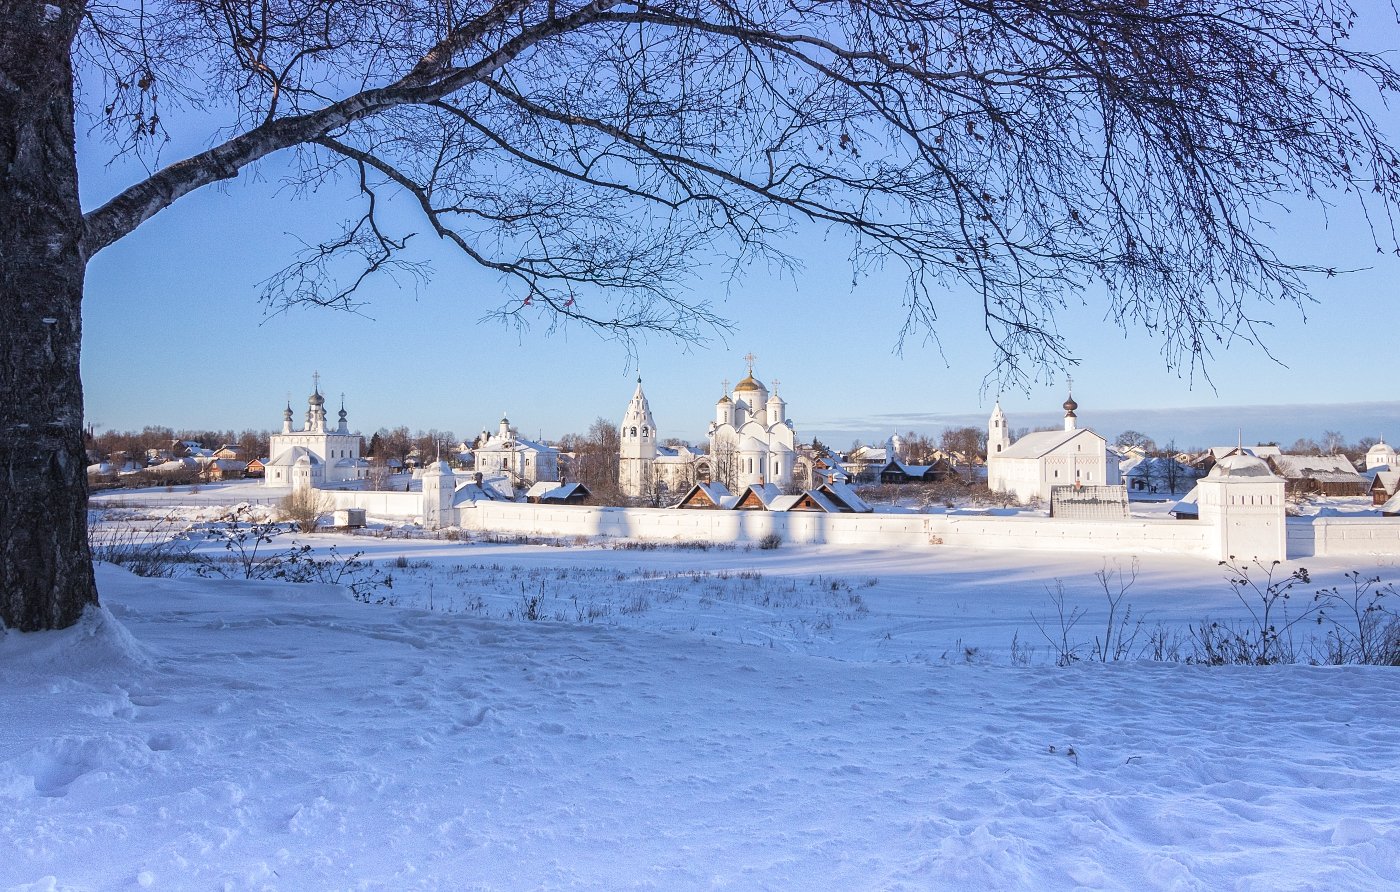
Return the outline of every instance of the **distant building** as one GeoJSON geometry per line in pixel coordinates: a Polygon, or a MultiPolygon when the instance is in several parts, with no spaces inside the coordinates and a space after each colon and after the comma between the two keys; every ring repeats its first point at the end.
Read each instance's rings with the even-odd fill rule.
{"type": "Polygon", "coordinates": [[[623,495],[639,498],[681,493],[691,497],[694,483],[720,482],[732,491],[742,491],[751,484],[773,484],[781,488],[813,485],[813,460],[798,451],[794,426],[787,416],[786,402],[753,375],[753,355],[749,355],[748,375],[729,392],[728,387],[715,405],[714,419],[708,427],[708,454],[689,447],[673,448],[659,446],[657,427],[640,379],[623,417],[620,432],[619,481],[623,495]]]}
{"type": "Polygon", "coordinates": [[[509,419],[503,416],[494,435],[483,429],[474,452],[476,471],[488,475],[503,475],[509,477],[514,483],[528,487],[539,481],[559,481],[559,451],[553,447],[517,435],[512,431],[509,419]]]}
{"type": "Polygon", "coordinates": [[[1343,455],[1322,456],[1308,455],[1281,454],[1267,460],[1273,471],[1285,480],[1286,490],[1289,494],[1318,494],[1326,496],[1362,496],[1371,492],[1372,482],[1355,470],[1349,459],[1343,455]]]}
{"type": "Polygon", "coordinates": [[[349,431],[343,399],[338,415],[338,425],[334,428],[328,427],[324,397],[319,391],[319,376],[315,376],[312,394],[308,398],[308,405],[303,428],[293,429],[294,414],[289,402],[286,408],[281,432],[270,436],[270,458],[264,463],[264,484],[270,487],[281,488],[296,485],[323,486],[364,479],[368,473],[368,463],[360,455],[360,436],[349,431]]]}
{"type": "Polygon", "coordinates": [[[1031,433],[1011,442],[1005,417],[998,401],[989,420],[987,478],[989,489],[1011,493],[1023,503],[1036,498],[1048,504],[1054,486],[1089,486],[1120,485],[1120,479],[1117,455],[1111,459],[1106,439],[1090,429],[1078,427],[1076,411],[1078,406],[1071,395],[1064,403],[1064,430],[1031,433]]]}
{"type": "Polygon", "coordinates": [[[1380,467],[1399,470],[1400,456],[1393,447],[1386,443],[1383,438],[1368,450],[1365,457],[1365,467],[1367,471],[1380,467]]]}

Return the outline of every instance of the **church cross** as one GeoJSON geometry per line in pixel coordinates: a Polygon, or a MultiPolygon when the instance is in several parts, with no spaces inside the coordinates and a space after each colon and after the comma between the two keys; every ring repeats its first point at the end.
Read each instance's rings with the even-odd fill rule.
{"type": "Polygon", "coordinates": [[[1072,375],[1067,375],[1067,388],[1070,393],[1072,393],[1072,389],[1073,385],[1072,375]]]}
{"type": "Polygon", "coordinates": [[[746,361],[748,368],[748,374],[752,377],[754,363],[758,357],[754,353],[749,352],[742,358],[746,361]]]}
{"type": "Polygon", "coordinates": [[[730,383],[729,379],[725,378],[722,382],[722,394],[728,394],[730,387],[730,383]]]}
{"type": "Polygon", "coordinates": [[[772,382],[773,386],[773,392],[776,396],[780,383],[779,379],[774,378],[772,382]]]}
{"type": "Polygon", "coordinates": [[[314,392],[319,393],[319,380],[320,376],[318,371],[313,373],[313,388],[314,392]]]}

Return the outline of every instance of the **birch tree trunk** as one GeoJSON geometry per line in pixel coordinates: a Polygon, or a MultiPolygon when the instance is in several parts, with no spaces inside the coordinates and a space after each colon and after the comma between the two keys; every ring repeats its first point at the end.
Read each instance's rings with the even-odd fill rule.
{"type": "Polygon", "coordinates": [[[69,627],[97,597],[86,530],[86,460],[82,440],[83,402],[80,378],[81,304],[86,260],[82,243],[83,223],[77,188],[71,48],[81,12],[80,2],[0,2],[0,619],[6,627],[27,631],[69,627]]]}

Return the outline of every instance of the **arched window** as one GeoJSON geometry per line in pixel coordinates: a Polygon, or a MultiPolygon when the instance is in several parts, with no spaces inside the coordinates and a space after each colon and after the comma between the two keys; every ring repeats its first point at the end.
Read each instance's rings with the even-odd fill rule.
{"type": "Polygon", "coordinates": [[[638,433],[637,428],[634,426],[630,428],[630,437],[636,437],[638,433]]]}

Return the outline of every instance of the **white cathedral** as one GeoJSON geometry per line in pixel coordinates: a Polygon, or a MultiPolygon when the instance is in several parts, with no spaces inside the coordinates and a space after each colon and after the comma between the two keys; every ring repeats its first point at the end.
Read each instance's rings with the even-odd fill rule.
{"type": "Polygon", "coordinates": [[[623,419],[620,432],[619,484],[624,495],[636,498],[682,495],[693,483],[723,482],[735,494],[751,484],[771,483],[783,488],[811,485],[809,465],[797,455],[795,427],[787,416],[786,403],[775,391],[771,391],[753,375],[754,355],[747,355],[748,373],[730,392],[727,381],[715,408],[714,419],[708,429],[709,454],[688,447],[672,448],[659,446],[655,422],[640,379],[623,419]]]}
{"type": "Polygon", "coordinates": [[[271,435],[269,448],[270,458],[265,467],[264,485],[275,488],[320,486],[364,479],[368,473],[368,464],[360,455],[361,437],[349,431],[343,397],[335,430],[328,428],[324,397],[319,391],[319,375],[315,375],[303,429],[293,430],[294,413],[289,401],[285,410],[281,432],[271,435]]]}

